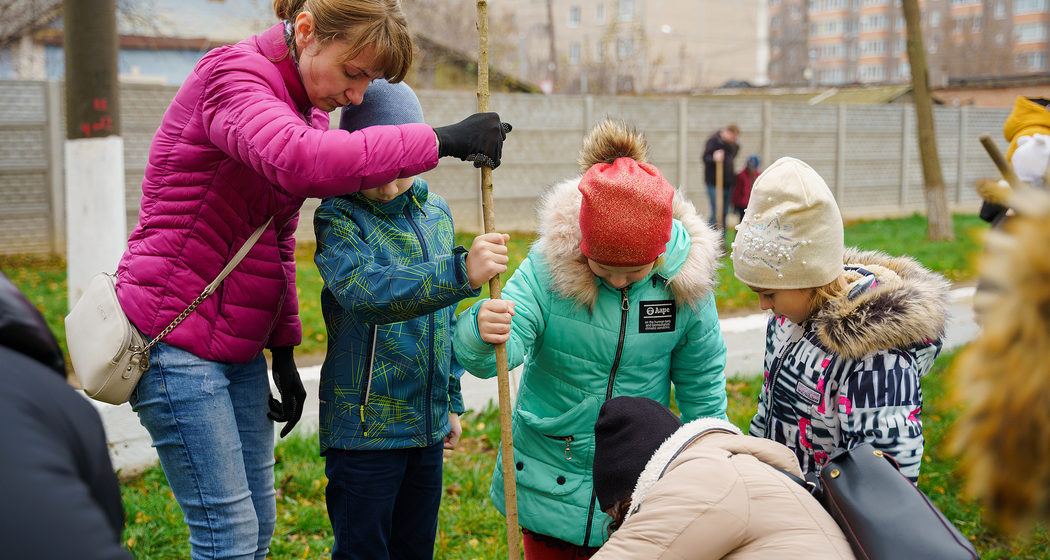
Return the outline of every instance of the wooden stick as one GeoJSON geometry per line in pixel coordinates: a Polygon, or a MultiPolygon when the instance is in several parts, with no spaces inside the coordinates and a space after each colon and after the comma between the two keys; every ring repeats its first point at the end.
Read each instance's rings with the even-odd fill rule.
{"type": "Polygon", "coordinates": [[[1006,159],[990,135],[982,134],[979,138],[982,145],[1000,172],[1003,178],[1009,183],[1012,188],[1017,189],[1023,186],[1022,182],[1013,170],[1011,165],[1006,159]]]}
{"type": "MultiPolygon", "coordinates": [[[[520,560],[520,538],[516,498],[516,473],[514,465],[512,434],[512,411],[507,353],[505,344],[501,343],[494,347],[497,369],[498,389],[501,435],[501,453],[504,488],[508,558],[512,560],[520,560]]],[[[488,4],[486,0],[477,0],[477,23],[479,34],[478,79],[477,87],[478,111],[485,112],[489,110],[489,62],[488,39],[488,4]]],[[[481,185],[484,229],[487,234],[495,231],[495,213],[492,193],[493,189],[492,169],[484,166],[481,169],[481,185]]],[[[490,298],[501,299],[501,278],[497,275],[489,281],[490,298]]]]}
{"type": "Polygon", "coordinates": [[[724,161],[715,161],[716,171],[716,175],[715,179],[716,189],[716,199],[715,203],[716,213],[716,221],[718,230],[724,234],[725,226],[724,220],[725,216],[724,201],[724,161]]]}

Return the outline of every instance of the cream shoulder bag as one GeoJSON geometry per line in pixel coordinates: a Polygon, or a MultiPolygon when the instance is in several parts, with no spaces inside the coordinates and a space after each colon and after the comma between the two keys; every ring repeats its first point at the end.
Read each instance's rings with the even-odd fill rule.
{"type": "Polygon", "coordinates": [[[96,400],[112,404],[121,404],[127,401],[142,375],[149,368],[149,350],[174,329],[208,297],[215,291],[225,278],[244,258],[271,222],[272,218],[253,232],[227,265],[188,307],[182,312],[155,338],[149,341],[129,322],[116,296],[115,288],[116,276],[108,273],[101,273],[93,277],[85,291],[65,319],[67,347],[75,374],[87,395],[96,400]]]}

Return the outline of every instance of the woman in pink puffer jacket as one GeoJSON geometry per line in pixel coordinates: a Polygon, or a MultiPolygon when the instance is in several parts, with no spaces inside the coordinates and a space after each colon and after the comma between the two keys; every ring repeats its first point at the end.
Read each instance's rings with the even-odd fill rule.
{"type": "Polygon", "coordinates": [[[285,422],[284,437],[301,416],[305,394],[291,354],[301,337],[295,280],[294,237],[300,207],[307,197],[330,197],[354,192],[432,169],[446,155],[498,165],[507,127],[494,113],[476,114],[455,125],[435,129],[423,124],[372,127],[352,133],[329,127],[329,111],[360,101],[372,78],[401,81],[411,64],[413,45],[397,0],[274,0],[275,13],[282,22],[242,42],[210,51],[198,64],[173,99],[152,142],[144,179],[140,216],[118,269],[117,295],[130,321],[150,339],[159,335],[218,274],[256,228],[274,218],[254,247],[218,289],[151,351],[150,363],[130,401],[151,435],[167,478],[189,524],[192,557],[265,558],[275,523],[273,421],[285,422]],[[270,397],[263,348],[269,348],[281,401],[270,397]]]}

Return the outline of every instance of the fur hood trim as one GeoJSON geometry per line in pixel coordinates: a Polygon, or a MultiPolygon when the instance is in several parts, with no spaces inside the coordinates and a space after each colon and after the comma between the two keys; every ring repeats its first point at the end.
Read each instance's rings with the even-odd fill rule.
{"type": "MultiPolygon", "coordinates": [[[[553,185],[544,196],[539,207],[540,236],[535,245],[536,250],[543,255],[551,274],[553,288],[560,295],[592,310],[597,299],[599,284],[579,248],[582,236],[579,225],[579,219],[582,197],[578,187],[581,178],[578,176],[553,185]]],[[[665,263],[653,272],[666,278],[678,304],[699,305],[713,290],[717,280],[716,273],[721,252],[718,234],[708,226],[692,203],[676,192],[673,204],[673,217],[681,222],[689,236],[691,246],[684,262],[677,269],[665,263]]]]}
{"type": "Polygon", "coordinates": [[[634,491],[631,495],[631,510],[624,519],[625,523],[636,512],[656,483],[666,473],[667,469],[678,455],[701,437],[712,432],[721,432],[736,435],[741,435],[740,429],[731,422],[717,418],[697,418],[679,429],[664,441],[649,460],[634,486],[634,491]]]}
{"type": "Polygon", "coordinates": [[[1006,181],[1001,179],[997,180],[987,179],[977,181],[977,191],[983,201],[991,203],[1005,206],[1009,204],[1009,200],[1013,193],[1013,188],[1006,181]]]}
{"type": "Polygon", "coordinates": [[[700,418],[682,426],[676,431],[660,446],[647,463],[637,482],[631,497],[631,505],[630,510],[625,518],[625,523],[638,509],[651,489],[665,473],[670,465],[678,455],[702,436],[715,431],[737,435],[742,435],[741,431],[733,424],[725,420],[717,418],[700,418]]]}
{"type": "Polygon", "coordinates": [[[681,427],[660,446],[647,463],[637,482],[631,497],[631,505],[625,521],[641,508],[646,497],[661,478],[676,464],[682,464],[700,456],[730,458],[735,455],[748,455],[774,469],[790,473],[798,477],[802,476],[798,461],[794,453],[785,446],[768,439],[746,436],[734,424],[719,418],[699,418],[681,427]]]}
{"type": "Polygon", "coordinates": [[[848,359],[855,360],[880,350],[905,347],[938,339],[944,335],[948,306],[949,283],[940,275],[930,271],[909,257],[893,257],[879,251],[863,251],[850,247],[844,254],[844,264],[862,266],[875,274],[878,284],[851,297],[849,287],[839,296],[826,303],[812,318],[817,335],[827,349],[848,359]]]}

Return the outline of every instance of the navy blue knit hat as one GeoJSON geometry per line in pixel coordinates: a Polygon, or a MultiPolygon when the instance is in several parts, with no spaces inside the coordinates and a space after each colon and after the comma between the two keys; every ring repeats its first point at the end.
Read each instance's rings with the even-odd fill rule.
{"type": "Polygon", "coordinates": [[[630,498],[638,480],[649,460],[663,443],[682,426],[680,420],[666,407],[651,399],[638,397],[620,396],[603,403],[595,427],[595,447],[592,471],[593,475],[593,490],[602,510],[607,511],[620,501],[630,498]]]}
{"type": "Polygon", "coordinates": [[[416,123],[424,123],[422,108],[418,98],[412,89],[403,82],[392,84],[380,78],[372,82],[367,89],[360,105],[348,105],[341,110],[340,128],[350,132],[377,125],[396,125],[416,123]]]}

